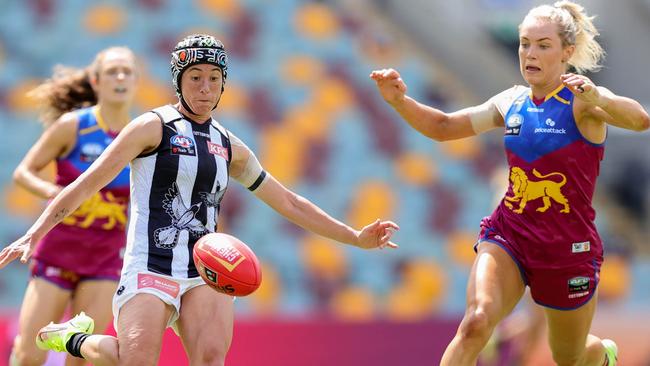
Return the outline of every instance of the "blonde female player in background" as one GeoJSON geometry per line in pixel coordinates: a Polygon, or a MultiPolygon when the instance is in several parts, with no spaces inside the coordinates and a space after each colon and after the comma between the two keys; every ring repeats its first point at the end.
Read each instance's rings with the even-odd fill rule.
{"type": "Polygon", "coordinates": [[[384,99],[414,128],[426,136],[440,141],[464,138],[497,128],[503,128],[511,184],[505,196],[491,216],[481,221],[481,232],[476,246],[477,254],[468,282],[465,314],[456,334],[443,355],[441,364],[447,366],[475,365],[479,353],[500,321],[510,313],[523,295],[525,286],[529,286],[533,300],[544,307],[553,359],[558,365],[611,366],[616,364],[617,346],[613,341],[601,339],[589,333],[597,301],[597,287],[603,251],[602,244],[594,223],[595,213],[591,203],[602,157],[608,124],[635,131],[648,129],[650,122],[647,112],[637,101],[616,95],[604,87],[597,86],[580,72],[598,70],[603,51],[595,39],[598,32],[582,7],[570,1],[561,1],[554,4],[534,7],[519,26],[519,50],[520,70],[528,86],[515,86],[493,97],[482,105],[448,113],[423,105],[405,95],[406,87],[398,72],[392,69],[373,71],[371,75],[384,99]],[[577,73],[569,72],[572,66],[577,73]]]}
{"type": "MultiPolygon", "coordinates": [[[[94,318],[97,331],[104,332],[111,319],[111,309],[108,304],[116,288],[122,263],[121,253],[126,243],[125,227],[129,192],[129,170],[127,166],[104,188],[82,204],[80,208],[39,240],[30,264],[31,276],[20,311],[18,335],[15,339],[10,366],[34,366],[43,364],[47,356],[46,352],[37,348],[34,339],[42,325],[51,321],[59,321],[68,305],[74,314],[84,311],[94,318]]],[[[72,182],[91,165],[130,120],[129,112],[136,85],[136,62],[134,54],[126,47],[112,47],[99,52],[92,64],[82,69],[56,67],[53,77],[42,84],[31,93],[43,107],[41,119],[47,128],[13,173],[15,182],[39,197],[52,200],[66,186],[72,182]],[[56,162],[56,182],[51,182],[40,177],[39,173],[52,161],[56,162]]],[[[67,356],[66,365],[83,365],[83,360],[67,356]]]]}
{"type": "Polygon", "coordinates": [[[222,43],[210,35],[191,35],[179,42],[172,52],[171,68],[173,81],[179,100],[175,105],[162,106],[142,115],[129,124],[110,147],[86,173],[61,192],[26,234],[0,252],[0,268],[17,257],[28,258],[36,242],[86,198],[94,193],[131,161],[132,176],[131,207],[126,254],[119,286],[113,301],[118,338],[101,335],[88,335],[85,329],[93,323],[91,318],[81,315],[64,324],[47,326],[39,332],[38,343],[43,347],[83,357],[95,365],[157,365],[164,329],[172,325],[182,341],[191,365],[223,365],[231,343],[234,307],[232,297],[215,291],[203,282],[192,259],[193,246],[200,237],[217,229],[219,203],[232,177],[283,216],[306,229],[334,240],[367,249],[397,246],[389,241],[397,225],[389,221],[377,220],[358,231],[333,218],[306,199],[290,191],[264,170],[251,150],[240,140],[211,117],[224,91],[228,68],[228,59],[222,43]]]}

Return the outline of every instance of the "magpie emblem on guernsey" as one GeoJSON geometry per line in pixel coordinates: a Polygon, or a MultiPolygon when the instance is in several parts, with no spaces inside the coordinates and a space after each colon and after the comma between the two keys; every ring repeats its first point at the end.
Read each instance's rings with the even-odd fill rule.
{"type": "Polygon", "coordinates": [[[221,190],[221,185],[217,182],[216,192],[199,192],[199,196],[200,196],[204,204],[208,207],[218,207],[223,197],[225,190],[221,190]]]}
{"type": "Polygon", "coordinates": [[[163,203],[163,207],[172,220],[171,225],[166,227],[155,229],[154,234],[155,247],[162,249],[173,249],[178,243],[179,234],[184,230],[188,230],[190,234],[195,237],[203,236],[209,232],[202,222],[195,217],[203,202],[194,203],[188,207],[184,202],[180,194],[176,181],[164,196],[163,203]]]}
{"type": "Polygon", "coordinates": [[[543,180],[535,181],[530,180],[525,171],[519,167],[512,167],[510,175],[511,187],[513,195],[504,197],[504,205],[510,209],[515,213],[521,214],[529,201],[532,201],[541,198],[545,205],[536,209],[537,212],[546,212],[551,206],[551,199],[563,206],[560,213],[569,213],[570,209],[569,202],[560,189],[566,184],[567,180],[565,175],[558,172],[554,172],[544,175],[540,174],[536,169],[533,169],[533,175],[537,178],[543,180]],[[558,182],[548,179],[543,179],[552,176],[560,176],[562,181],[558,182]],[[518,208],[514,207],[513,202],[518,202],[518,208]]]}
{"type": "Polygon", "coordinates": [[[181,135],[175,135],[170,138],[170,145],[171,153],[175,155],[181,155],[196,156],[196,147],[193,139],[189,137],[181,135]]]}

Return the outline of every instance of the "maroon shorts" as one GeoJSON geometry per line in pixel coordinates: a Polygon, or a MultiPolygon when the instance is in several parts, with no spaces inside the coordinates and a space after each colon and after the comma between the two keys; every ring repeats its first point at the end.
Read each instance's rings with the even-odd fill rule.
{"type": "Polygon", "coordinates": [[[119,276],[122,265],[122,254],[126,241],[125,232],[119,229],[109,230],[97,230],[59,224],[49,231],[37,245],[32,258],[49,266],[66,269],[82,276],[93,277],[108,277],[119,276]]]}
{"type": "Polygon", "coordinates": [[[30,264],[30,270],[32,278],[40,278],[52,283],[65,290],[75,290],[79,283],[83,281],[94,280],[104,280],[119,281],[119,275],[108,275],[110,274],[93,276],[81,275],[73,271],[50,265],[42,261],[33,258],[30,264]]]}
{"type": "MultiPolygon", "coordinates": [[[[578,263],[564,266],[560,266],[555,263],[550,263],[546,266],[532,265],[521,245],[511,238],[506,238],[500,231],[493,227],[490,217],[486,217],[481,222],[481,229],[477,243],[486,242],[496,244],[509,254],[518,267],[523,281],[530,288],[532,297],[536,303],[546,307],[561,310],[570,310],[578,308],[588,302],[595,293],[598,284],[600,268],[602,261],[602,257],[596,253],[592,256],[583,259],[578,263]]],[[[533,243],[528,245],[537,245],[533,243]]]]}

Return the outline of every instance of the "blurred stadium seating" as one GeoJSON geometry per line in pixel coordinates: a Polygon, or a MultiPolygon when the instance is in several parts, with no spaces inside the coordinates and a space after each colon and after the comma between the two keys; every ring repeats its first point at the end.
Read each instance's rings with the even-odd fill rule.
{"type": "MultiPolygon", "coordinates": [[[[444,61],[430,56],[425,45],[398,29],[400,23],[377,7],[368,13],[368,6],[345,6],[344,1],[254,0],[212,0],[178,1],[167,0],[73,1],[34,0],[4,3],[0,18],[0,127],[4,140],[0,147],[3,163],[0,172],[0,240],[7,244],[24,232],[45,204],[12,184],[11,173],[41,131],[33,104],[24,93],[50,74],[54,65],[85,66],[98,50],[113,45],[127,45],[138,54],[143,69],[133,116],[174,99],[169,70],[169,49],[186,33],[208,32],[223,40],[231,57],[225,95],[214,117],[246,142],[275,177],[340,219],[359,227],[379,217],[396,221],[402,227],[394,239],[402,246],[396,251],[362,251],[313,236],[287,222],[234,182],[224,201],[220,228],[248,242],[263,262],[264,282],[255,295],[237,300],[238,320],[277,319],[289,320],[324,319],[340,322],[426,322],[460,318],[464,309],[465,283],[473,256],[472,247],[480,218],[493,210],[494,188],[488,183],[505,162],[498,133],[447,143],[433,143],[409,128],[385,105],[367,76],[373,68],[397,67],[409,88],[409,94],[426,103],[449,110],[481,98],[444,61]]],[[[650,260],[648,254],[648,181],[632,193],[618,174],[603,172],[599,222],[604,237],[612,240],[612,255],[603,267],[602,302],[616,313],[636,314],[650,310],[650,260]]],[[[0,272],[0,313],[7,316],[0,329],[9,340],[14,325],[9,317],[18,310],[27,279],[26,267],[15,263],[0,272]]],[[[614,133],[609,151],[605,168],[617,169],[630,156],[616,153],[631,143],[647,152],[633,169],[648,171],[648,133],[640,137],[614,133]]],[[[484,25],[499,39],[508,42],[518,19],[484,25]]],[[[10,344],[0,344],[0,366],[3,358],[10,344]]],[[[484,1],[484,5],[495,6],[513,1],[484,1]]],[[[625,85],[607,85],[624,95],[625,85]]],[[[642,70],[645,89],[650,84],[646,70],[642,70]]]]}

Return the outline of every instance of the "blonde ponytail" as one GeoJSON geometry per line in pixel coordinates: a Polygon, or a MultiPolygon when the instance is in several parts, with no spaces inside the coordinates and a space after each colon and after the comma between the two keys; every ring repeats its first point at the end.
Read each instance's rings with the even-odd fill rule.
{"type": "Polygon", "coordinates": [[[584,7],[574,2],[565,0],[555,2],[553,6],[547,5],[543,5],[532,9],[526,17],[547,19],[558,25],[560,38],[564,47],[571,45],[575,45],[575,50],[567,63],[579,73],[599,71],[603,67],[600,63],[605,56],[605,52],[595,38],[600,34],[592,22],[595,17],[586,15],[584,7]]]}
{"type": "Polygon", "coordinates": [[[570,27],[560,24],[562,31],[560,35],[564,43],[573,38],[573,43],[566,44],[574,44],[576,48],[568,63],[575,68],[578,73],[582,73],[586,71],[598,71],[602,66],[599,62],[604,58],[605,52],[595,38],[600,34],[593,23],[594,16],[589,16],[585,13],[585,9],[580,5],[571,1],[563,0],[555,3],[554,7],[566,10],[571,16],[575,25],[570,27]],[[571,30],[575,30],[575,32],[568,33],[571,30]]]}

